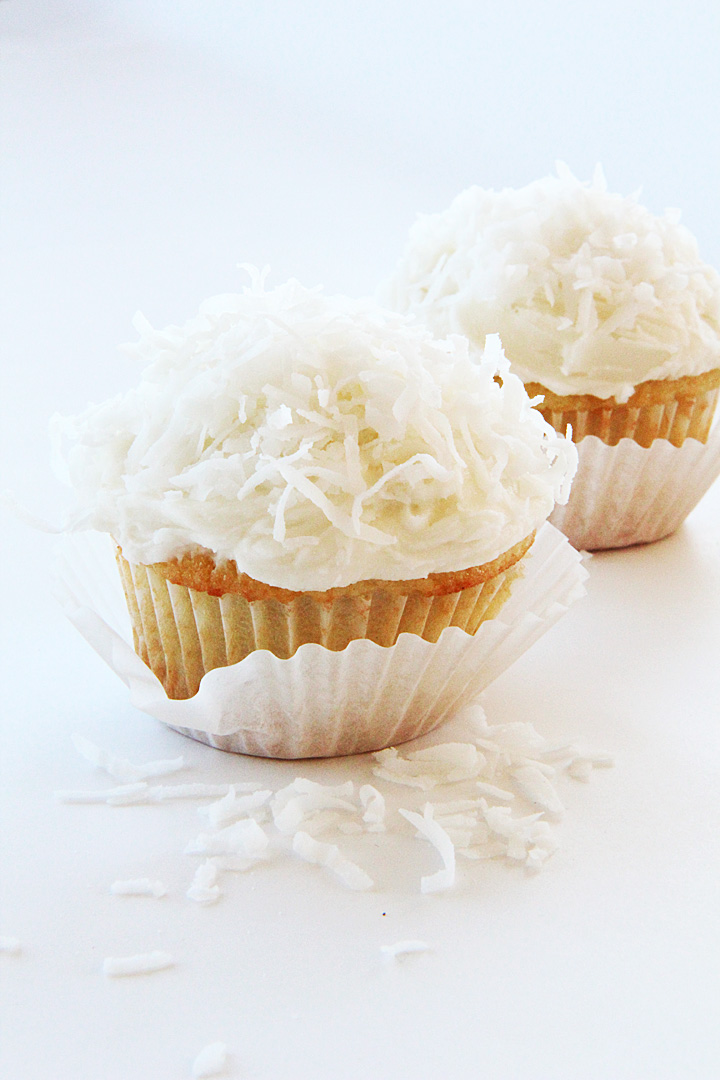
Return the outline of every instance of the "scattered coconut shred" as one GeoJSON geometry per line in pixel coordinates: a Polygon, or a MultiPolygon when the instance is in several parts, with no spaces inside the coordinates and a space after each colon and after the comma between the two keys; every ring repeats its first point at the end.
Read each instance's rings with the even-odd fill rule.
{"type": "MultiPolygon", "coordinates": [[[[372,877],[331,840],[349,838],[361,852],[358,840],[380,833],[399,838],[414,836],[433,848],[440,863],[418,878],[420,891],[427,894],[450,889],[455,883],[458,860],[502,859],[531,871],[540,870],[558,846],[556,827],[565,812],[558,786],[569,780],[587,781],[595,768],[613,765],[611,756],[568,742],[558,744],[548,741],[528,722],[489,725],[481,706],[473,704],[462,717],[475,725],[472,742],[449,742],[406,751],[390,748],[356,759],[358,768],[372,771],[385,790],[367,782],[325,785],[301,776],[274,792],[251,782],[219,784],[192,783],[152,786],[145,780],[185,768],[182,758],[136,765],[102,750],[80,735],[72,739],[83,758],[123,784],[105,789],[55,793],[64,802],[125,806],[188,800],[214,800],[197,808],[205,828],[189,839],[184,853],[203,858],[188,881],[187,898],[201,905],[215,904],[223,895],[222,874],[249,871],[262,860],[289,854],[324,869],[350,890],[367,891],[376,885],[372,877]]],[[[157,970],[173,962],[162,952],[105,960],[105,974],[126,975],[157,970]]],[[[168,890],[163,883],[143,877],[116,881],[109,887],[115,895],[162,897],[168,890]]],[[[382,948],[406,951],[402,943],[382,948]]]]}
{"type": "Polygon", "coordinates": [[[389,945],[380,946],[380,950],[383,955],[393,960],[405,955],[431,951],[431,946],[422,940],[412,939],[408,940],[401,940],[389,945]]]}
{"type": "Polygon", "coordinates": [[[116,881],[111,885],[110,892],[115,895],[140,896],[151,896],[157,898],[167,895],[167,889],[165,885],[158,881],[154,882],[147,878],[139,878],[141,879],[121,880],[116,881]]]}
{"type": "Polygon", "coordinates": [[[227,1046],[221,1042],[214,1042],[204,1047],[197,1056],[193,1064],[192,1075],[197,1079],[217,1076],[224,1071],[227,1061],[227,1046]]]}
{"type": "MultiPolygon", "coordinates": [[[[489,725],[481,706],[474,704],[464,711],[463,718],[474,723],[475,736],[472,742],[450,742],[402,752],[393,747],[356,759],[358,769],[370,769],[387,788],[385,792],[370,783],[325,785],[301,776],[274,792],[255,783],[149,785],[147,779],[185,769],[183,758],[135,764],[101,749],[80,735],[72,737],[83,759],[122,784],[98,790],[56,792],[64,803],[99,804],[117,807],[189,800],[215,800],[197,808],[206,828],[188,841],[184,854],[203,857],[187,885],[186,898],[206,907],[222,899],[222,873],[248,871],[262,860],[288,853],[326,870],[349,890],[368,891],[376,884],[370,875],[335,844],[317,839],[322,834],[378,841],[376,834],[414,836],[432,845],[442,865],[419,879],[420,891],[428,894],[449,889],[455,884],[457,857],[471,860],[501,858],[532,871],[540,870],[559,845],[553,828],[565,812],[557,787],[565,780],[588,781],[594,769],[613,765],[610,755],[585,749],[572,742],[553,744],[526,722],[489,725]]],[[[157,950],[120,957],[106,957],[101,968],[107,977],[123,977],[148,974],[175,966],[172,955],[157,950]]],[[[169,891],[162,882],[142,877],[116,880],[109,888],[113,895],[160,898],[169,891]]],[[[212,1043],[197,1056],[193,1076],[215,1076],[224,1070],[225,1044],[212,1043]]],[[[383,955],[393,960],[406,954],[431,950],[423,940],[405,940],[379,947],[383,955]]],[[[20,942],[8,937],[0,939],[0,952],[20,952],[20,942]]]]}
{"type": "Polygon", "coordinates": [[[143,954],[139,954],[123,957],[107,957],[103,963],[103,974],[112,977],[122,977],[156,972],[174,966],[174,960],[170,954],[158,950],[143,954]]]}

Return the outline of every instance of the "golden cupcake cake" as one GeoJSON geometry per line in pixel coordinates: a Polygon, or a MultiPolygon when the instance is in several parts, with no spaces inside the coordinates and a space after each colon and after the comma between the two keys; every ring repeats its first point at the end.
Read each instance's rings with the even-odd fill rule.
{"type": "MultiPolygon", "coordinates": [[[[474,636],[483,622],[496,618],[526,564],[537,531],[567,492],[576,464],[576,447],[543,420],[494,341],[483,356],[472,360],[464,337],[439,340],[412,319],[378,308],[373,301],[330,297],[292,281],[271,290],[257,274],[245,292],[208,299],[188,323],[158,332],[141,319],[136,353],[145,366],[139,386],[62,424],[63,451],[77,500],[71,528],[106,531],[114,540],[137,652],[172,700],[193,698],[207,674],[241,664],[261,651],[289,664],[305,646],[340,654],[361,639],[389,651],[406,634],[434,645],[448,627],[474,636]]],[[[314,753],[337,752],[314,744],[314,753]]]]}
{"type": "Polygon", "coordinates": [[[474,187],[462,192],[444,212],[420,218],[411,231],[408,246],[391,280],[381,290],[386,301],[400,311],[413,312],[435,332],[467,334],[473,349],[480,350],[488,333],[499,333],[511,364],[545,418],[559,431],[570,429],[580,448],[580,466],[569,508],[558,514],[575,543],[591,547],[605,547],[655,539],[677,527],[715,476],[720,463],[701,448],[708,442],[720,384],[720,276],[700,258],[696,240],[673,212],[655,216],[636,199],[609,192],[599,169],[592,183],[582,183],[561,166],[557,176],[497,192],[474,187]],[[683,456],[670,452],[691,442],[683,456]]]}

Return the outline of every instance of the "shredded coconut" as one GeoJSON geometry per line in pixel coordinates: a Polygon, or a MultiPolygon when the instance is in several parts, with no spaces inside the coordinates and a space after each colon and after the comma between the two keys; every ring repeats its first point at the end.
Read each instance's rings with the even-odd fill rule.
{"type": "Polygon", "coordinates": [[[210,824],[214,827],[226,824],[248,815],[264,806],[272,795],[271,790],[261,790],[242,796],[238,797],[235,788],[231,787],[227,794],[222,799],[207,806],[198,808],[198,812],[207,818],[210,824]]]}
{"type": "Polygon", "coordinates": [[[298,830],[293,837],[293,851],[300,857],[308,862],[324,866],[333,871],[338,878],[351,889],[358,890],[366,890],[372,888],[374,884],[373,880],[361,868],[341,854],[337,846],[317,841],[306,832],[298,830]]]}
{"type": "Polygon", "coordinates": [[[158,898],[165,896],[167,893],[167,888],[162,882],[156,881],[152,881],[148,878],[139,878],[141,879],[119,880],[115,881],[111,886],[110,890],[112,894],[130,896],[150,896],[158,898]]]}
{"type": "MultiPolygon", "coordinates": [[[[403,751],[392,747],[359,760],[388,786],[383,790],[369,783],[324,784],[299,776],[275,792],[250,781],[217,785],[196,782],[173,786],[152,786],[143,780],[102,791],[57,793],[66,801],[106,802],[111,805],[154,804],[187,798],[216,798],[199,810],[210,826],[187,844],[186,853],[205,857],[196,870],[186,896],[202,905],[212,904],[222,895],[217,876],[222,871],[247,872],[273,852],[288,848],[287,836],[292,835],[292,851],[303,860],[329,868],[349,889],[366,890],[374,886],[373,878],[332,843],[318,841],[320,832],[351,836],[374,847],[388,843],[398,831],[394,811],[388,814],[388,799],[424,799],[421,812],[405,805],[398,813],[417,830],[417,837],[434,845],[442,861],[442,869],[420,878],[421,892],[429,893],[449,888],[455,883],[457,857],[472,861],[501,858],[532,871],[540,871],[559,845],[555,830],[564,810],[558,789],[563,777],[586,781],[594,769],[611,766],[611,755],[572,742],[550,742],[528,722],[490,724],[477,702],[464,711],[464,719],[473,731],[473,741],[440,743],[403,751]],[[264,829],[258,818],[267,818],[264,829]],[[434,791],[441,786],[442,798],[434,791]]],[[[132,974],[153,970],[158,956],[165,967],[166,953],[106,960],[106,974],[132,974]]],[[[162,883],[144,878],[114,881],[110,891],[119,895],[163,896],[167,890],[162,883]]],[[[1,938],[0,951],[19,951],[17,939],[1,938]]]]}
{"type": "Polygon", "coordinates": [[[357,806],[353,803],[324,792],[319,791],[300,794],[288,800],[274,815],[274,822],[277,829],[282,833],[293,834],[308,817],[318,812],[330,809],[343,810],[353,813],[357,813],[357,806]]]}
{"type": "Polygon", "coordinates": [[[128,784],[151,777],[177,772],[184,768],[184,760],[182,756],[175,759],[153,761],[138,765],[103,750],[78,733],[72,735],[72,740],[79,753],[89,762],[99,768],[103,769],[114,779],[124,784],[128,784]]]}
{"type": "Polygon", "coordinates": [[[720,366],[720,276],[700,259],[696,240],[671,212],[656,217],[636,199],[610,193],[599,169],[591,184],[582,184],[562,165],[556,177],[548,177],[517,190],[490,191],[475,186],[461,193],[444,212],[421,217],[411,229],[408,246],[391,280],[380,290],[384,300],[399,311],[413,312],[437,334],[461,332],[480,350],[488,333],[499,333],[514,371],[526,382],[536,382],[558,394],[586,394],[626,401],[639,382],[699,374],[720,366]]]}
{"type": "Polygon", "coordinates": [[[367,784],[360,787],[359,795],[363,810],[363,819],[369,831],[385,831],[385,823],[386,805],[384,795],[371,785],[367,784]]]}
{"type": "Polygon", "coordinates": [[[537,529],[558,502],[565,502],[577,461],[576,447],[546,424],[509,368],[498,341],[490,338],[483,357],[471,361],[466,340],[457,336],[439,342],[411,319],[377,308],[372,301],[326,297],[293,281],[269,291],[257,276],[243,294],[214,297],[187,324],[158,333],[143,320],[135,353],[148,365],[138,387],[71,420],[54,419],[54,439],[65,447],[67,471],[78,496],[70,527],[111,532],[131,561],[150,564],[203,548],[262,582],[286,588],[322,590],[372,578],[395,580],[457,570],[491,561],[537,529]]]}
{"type": "Polygon", "coordinates": [[[485,765],[485,758],[474,744],[447,743],[409,752],[402,758],[394,747],[377,752],[374,756],[380,767],[373,770],[376,775],[394,782],[429,790],[437,785],[462,781],[476,777],[485,765]]]}
{"type": "Polygon", "coordinates": [[[259,858],[263,856],[268,846],[268,836],[259,824],[252,818],[247,818],[238,821],[212,834],[200,833],[184,850],[189,854],[222,855],[237,855],[243,858],[259,858]]]}
{"type": "Polygon", "coordinates": [[[445,829],[434,819],[432,805],[427,802],[422,815],[400,808],[400,814],[413,824],[421,836],[430,841],[440,855],[443,862],[443,869],[432,875],[421,877],[421,889],[423,893],[433,892],[449,888],[455,883],[455,846],[445,829]]]}
{"type": "Polygon", "coordinates": [[[380,951],[385,955],[394,959],[400,956],[415,953],[431,951],[431,946],[422,940],[410,939],[408,940],[401,940],[389,945],[384,945],[380,947],[380,951]]]}
{"type": "Polygon", "coordinates": [[[334,822],[340,818],[335,814],[329,815],[324,812],[340,810],[355,813],[358,809],[357,805],[349,800],[354,796],[354,785],[352,781],[337,785],[324,785],[298,776],[292,783],[277,792],[270,803],[275,826],[283,834],[293,834],[303,824],[309,827],[309,823],[320,818],[320,829],[325,821],[334,822]]]}
{"type": "Polygon", "coordinates": [[[512,776],[525,798],[532,803],[539,806],[553,817],[559,817],[563,815],[565,809],[557,794],[556,790],[548,776],[536,765],[527,765],[512,771],[512,776]]]}
{"type": "MultiPolygon", "coordinates": [[[[68,803],[105,803],[115,806],[188,799],[196,799],[228,795],[231,786],[226,784],[220,785],[201,783],[190,783],[179,785],[168,785],[150,786],[144,780],[136,783],[103,790],[58,791],[54,794],[60,801],[68,803]]],[[[235,791],[260,788],[259,784],[234,784],[231,788],[235,791]]]]}
{"type": "Polygon", "coordinates": [[[188,898],[198,903],[209,904],[216,902],[222,893],[217,883],[218,867],[214,859],[208,859],[197,868],[191,885],[187,892],[188,898]]]}
{"type": "Polygon", "coordinates": [[[435,824],[443,829],[457,856],[472,860],[503,857],[523,864],[529,869],[538,871],[558,846],[551,825],[563,816],[564,807],[557,791],[558,776],[562,772],[574,778],[586,780],[594,767],[605,767],[612,764],[612,757],[602,752],[582,749],[573,743],[552,745],[530,724],[522,721],[490,726],[476,702],[468,708],[468,720],[472,716],[477,734],[472,744],[439,744],[403,754],[394,747],[374,754],[375,774],[388,781],[429,791],[453,777],[454,784],[471,785],[478,797],[433,801],[431,812],[435,824]],[[527,807],[539,808],[539,812],[526,814],[527,807]]]}
{"type": "Polygon", "coordinates": [[[350,799],[354,795],[355,786],[352,781],[347,781],[337,785],[326,785],[301,777],[297,777],[289,784],[277,791],[272,800],[272,808],[274,814],[282,809],[288,802],[299,794],[314,794],[319,793],[345,799],[350,799]]]}
{"type": "Polygon", "coordinates": [[[103,963],[103,973],[108,976],[117,977],[151,973],[174,966],[174,960],[170,954],[162,951],[151,951],[153,952],[123,957],[107,957],[103,963]]]}
{"type": "Polygon", "coordinates": [[[104,790],[76,791],[59,791],[55,793],[56,798],[65,803],[106,803],[110,805],[127,805],[135,803],[149,801],[149,785],[144,781],[136,782],[104,790]]]}
{"type": "Polygon", "coordinates": [[[476,786],[479,792],[492,798],[505,802],[511,802],[515,797],[513,793],[497,786],[480,780],[478,780],[476,786]]]}
{"type": "Polygon", "coordinates": [[[227,1061],[227,1046],[222,1042],[214,1042],[204,1047],[194,1060],[192,1072],[193,1077],[198,1080],[219,1075],[224,1071],[227,1061]]]}
{"type": "Polygon", "coordinates": [[[18,955],[22,950],[22,946],[20,941],[18,938],[10,936],[0,936],[0,953],[3,953],[13,955],[18,955]]]}
{"type": "Polygon", "coordinates": [[[227,784],[210,784],[198,782],[179,785],[171,785],[155,786],[150,789],[150,794],[152,801],[163,801],[179,799],[193,799],[228,795],[230,790],[239,791],[255,792],[262,786],[254,782],[227,784]]]}

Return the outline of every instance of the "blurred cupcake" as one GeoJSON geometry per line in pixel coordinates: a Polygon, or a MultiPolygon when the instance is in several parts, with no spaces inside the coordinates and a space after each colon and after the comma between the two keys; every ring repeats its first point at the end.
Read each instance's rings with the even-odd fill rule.
{"type": "MultiPolygon", "coordinates": [[[[256,275],[250,289],[204,302],[196,319],[158,333],[142,320],[136,353],[148,365],[137,389],[57,425],[78,503],[71,528],[105,531],[114,538],[137,651],[171,699],[195,696],[206,673],[239,664],[259,650],[289,662],[304,644],[339,653],[361,638],[389,648],[405,633],[435,644],[448,626],[473,636],[482,622],[495,617],[521,573],[536,531],[567,492],[576,463],[576,449],[534,410],[520,380],[510,373],[497,341],[474,363],[463,338],[436,341],[425,328],[368,302],[326,297],[293,281],[270,291],[256,275]]],[[[314,741],[313,752],[351,752],[351,742],[330,750],[314,741]]]]}
{"type": "Polygon", "coordinates": [[[560,432],[570,427],[580,452],[580,465],[569,504],[552,517],[579,547],[611,547],[656,539],[676,529],[720,471],[720,451],[714,444],[706,450],[720,385],[720,276],[700,259],[695,238],[679,224],[676,212],[655,217],[634,198],[609,193],[599,170],[591,184],[581,184],[562,166],[557,174],[519,189],[496,192],[472,188],[459,195],[445,212],[421,218],[411,230],[409,245],[391,281],[381,289],[384,299],[397,310],[414,313],[436,333],[463,332],[479,350],[488,333],[499,333],[510,362],[545,418],[560,432]]]}

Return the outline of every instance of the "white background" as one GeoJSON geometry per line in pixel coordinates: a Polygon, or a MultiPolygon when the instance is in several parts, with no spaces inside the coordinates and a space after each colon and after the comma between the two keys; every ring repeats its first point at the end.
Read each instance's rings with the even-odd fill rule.
{"type": "MultiPolygon", "coordinates": [[[[491,720],[528,719],[552,737],[579,736],[616,754],[617,768],[568,789],[561,849],[543,874],[531,879],[501,864],[466,867],[453,894],[421,898],[416,880],[433,869],[431,853],[407,849],[379,870],[377,891],[359,896],[292,862],[236,880],[222,903],[204,910],[184,900],[188,871],[179,854],[196,811],[60,807],[52,791],[102,783],[75,754],[68,736],[76,730],[134,760],[185,753],[198,778],[288,783],[299,766],[231,758],[187,741],[132,709],[123,688],[64,620],[48,593],[49,540],[5,515],[0,525],[2,846],[0,932],[24,941],[20,957],[0,956],[2,991],[1,1074],[13,1080],[167,1080],[189,1076],[193,1056],[208,1042],[222,1038],[233,1051],[227,1076],[274,1080],[394,1080],[436,1078],[509,1080],[714,1078],[720,1075],[719,993],[720,629],[720,491],[716,487],[675,537],[649,547],[594,558],[588,597],[484,696],[491,720]],[[114,982],[99,974],[103,956],[165,947],[181,959],[175,971],[114,982]],[[173,891],[164,901],[120,901],[107,893],[112,879],[147,875],[167,879],[173,891]],[[406,937],[427,939],[434,951],[387,968],[378,947],[406,937]]],[[[392,268],[416,213],[441,209],[467,185],[518,186],[547,173],[562,158],[583,179],[602,161],[612,190],[641,190],[649,208],[681,207],[707,261],[720,265],[719,9],[714,3],[361,3],[122,0],[4,0],[0,5],[2,56],[2,387],[0,395],[0,479],[31,511],[58,521],[64,497],[48,466],[47,418],[120,391],[134,378],[133,363],[116,351],[138,307],[157,325],[184,320],[205,296],[241,286],[240,263],[270,264],[276,283],[291,275],[334,291],[368,293],[392,268]]],[[[353,761],[306,765],[301,771],[320,780],[354,777],[366,766],[353,761]]]]}

